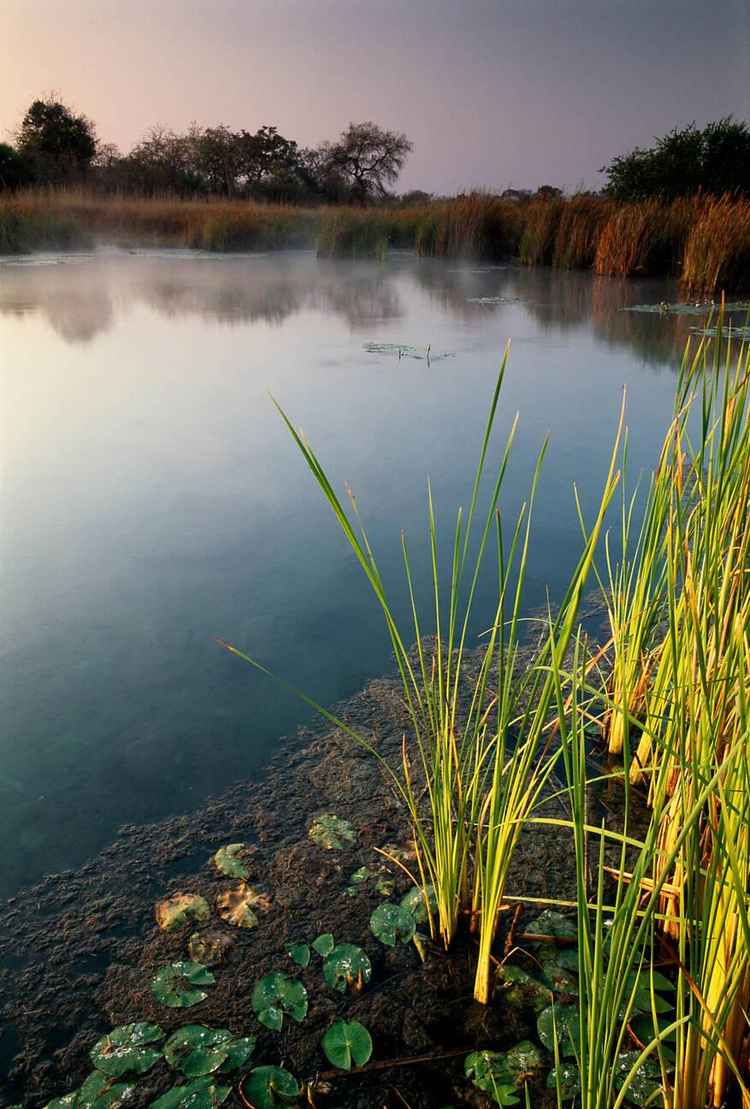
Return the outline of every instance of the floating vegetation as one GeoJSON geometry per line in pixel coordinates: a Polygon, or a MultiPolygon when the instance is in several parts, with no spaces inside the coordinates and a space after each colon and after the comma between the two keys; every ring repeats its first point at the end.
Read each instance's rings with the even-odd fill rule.
{"type": "Polygon", "coordinates": [[[709,337],[723,337],[744,340],[750,339],[750,326],[733,326],[731,323],[720,329],[716,327],[694,328],[690,329],[693,333],[709,337]]]}
{"type": "Polygon", "coordinates": [[[345,992],[348,985],[358,991],[362,989],[370,980],[372,969],[370,961],[365,951],[356,945],[346,944],[339,944],[333,948],[325,960],[323,967],[324,978],[328,985],[341,992],[345,992]]]}
{"type": "Polygon", "coordinates": [[[372,1056],[373,1046],[370,1034],[362,1024],[356,1021],[349,1022],[339,1019],[334,1022],[324,1035],[321,1042],[325,1055],[332,1065],[344,1070],[350,1070],[352,1066],[364,1066],[372,1056]]]}
{"type": "Polygon", "coordinates": [[[219,894],[216,900],[217,910],[221,918],[227,923],[240,928],[255,928],[259,922],[255,909],[266,911],[271,907],[270,899],[253,887],[248,885],[244,882],[239,882],[236,886],[219,894]]]}
{"type": "Polygon", "coordinates": [[[465,1060],[465,1074],[477,1088],[486,1093],[500,1106],[519,1104],[516,1093],[526,1082],[535,1078],[542,1069],[543,1060],[539,1049],[529,1041],[522,1041],[507,1052],[503,1053],[487,1050],[470,1053],[465,1060]]]}
{"type": "MultiPolygon", "coordinates": [[[[677,316],[704,316],[710,313],[718,311],[720,306],[714,301],[679,302],[673,303],[664,301],[655,303],[626,306],[619,310],[628,312],[677,316]]],[[[723,307],[724,313],[733,312],[750,312],[750,301],[725,303],[723,307]]]]}
{"type": "Polygon", "coordinates": [[[395,881],[386,875],[362,866],[351,875],[345,891],[348,896],[355,896],[362,892],[363,888],[373,884],[376,892],[385,897],[391,897],[395,889],[395,881]]]}
{"type": "Polygon", "coordinates": [[[309,965],[311,957],[311,951],[309,945],[305,943],[295,943],[287,946],[286,951],[295,964],[303,968],[309,965]]]}
{"type": "Polygon", "coordinates": [[[118,1078],[128,1074],[145,1074],[162,1056],[162,1051],[150,1045],[163,1040],[165,1034],[160,1025],[138,1022],[117,1027],[110,1033],[100,1039],[90,1051],[90,1058],[94,1066],[105,1075],[118,1078]]]}
{"type": "Polygon", "coordinates": [[[212,863],[219,872],[231,878],[247,879],[250,875],[252,868],[251,864],[256,852],[256,847],[243,843],[232,843],[219,849],[212,858],[212,863]]]}
{"type": "Polygon", "coordinates": [[[551,1004],[539,1014],[537,1021],[537,1031],[541,1042],[552,1053],[558,1052],[562,1057],[573,1057],[576,1052],[580,1031],[578,1005],[559,1005],[551,1004]]]}
{"type": "Polygon", "coordinates": [[[271,1109],[292,1103],[299,1098],[301,1091],[299,1084],[293,1075],[283,1068],[272,1066],[263,1066],[252,1069],[245,1085],[246,1092],[249,1096],[249,1103],[256,1109],[271,1109]]]}
{"type": "Polygon", "coordinates": [[[425,889],[416,886],[403,896],[400,903],[402,908],[406,909],[412,916],[417,924],[423,924],[428,922],[431,914],[437,914],[437,900],[433,886],[429,884],[425,889]]]}
{"type": "Polygon", "coordinates": [[[416,931],[416,920],[410,911],[402,906],[389,902],[384,902],[375,909],[370,919],[370,928],[374,936],[386,946],[394,947],[398,943],[410,943],[416,931]]]}
{"type": "Polygon", "coordinates": [[[189,1078],[203,1077],[220,1069],[224,1072],[235,1069],[243,1064],[252,1053],[256,1042],[254,1037],[236,1039],[228,1029],[212,1029],[202,1025],[185,1025],[170,1036],[164,1047],[164,1056],[171,1067],[189,1078]]]}
{"type": "Polygon", "coordinates": [[[323,814],[314,820],[308,831],[309,838],[319,846],[327,850],[340,850],[356,843],[357,836],[350,822],[333,814],[323,814]]]}
{"type": "Polygon", "coordinates": [[[483,297],[471,297],[467,298],[467,303],[472,303],[490,306],[495,306],[505,304],[514,304],[523,302],[523,298],[517,297],[491,296],[485,296],[483,297]]]}
{"type": "Polygon", "coordinates": [[[335,940],[332,933],[323,933],[314,940],[311,946],[321,957],[326,957],[334,950],[335,944],[335,940]]]}
{"type": "Polygon", "coordinates": [[[363,345],[363,349],[369,353],[391,355],[395,356],[400,360],[404,358],[427,361],[429,363],[455,357],[452,352],[433,352],[430,345],[424,348],[420,348],[406,344],[375,343],[369,342],[363,345]]]}
{"type": "Polygon", "coordinates": [[[550,988],[536,979],[520,968],[506,962],[498,968],[498,982],[503,990],[503,997],[506,1003],[514,1008],[523,1009],[529,1008],[538,1014],[553,1002],[553,995],[550,988]]]}
{"type": "Polygon", "coordinates": [[[190,961],[178,961],[160,968],[151,983],[152,992],[158,1001],[171,1008],[190,1007],[204,1000],[207,995],[200,987],[213,984],[215,980],[214,975],[202,964],[190,961]]]}
{"type": "Polygon", "coordinates": [[[260,1023],[274,1031],[281,1030],[285,1013],[292,1017],[298,1023],[304,1021],[308,1008],[308,996],[304,985],[297,979],[293,979],[280,972],[272,972],[258,981],[253,990],[251,1001],[252,1006],[260,1023]]]}
{"type": "Polygon", "coordinates": [[[178,1085],[151,1103],[150,1109],[197,1109],[214,1109],[222,1104],[231,1092],[231,1087],[215,1086],[213,1077],[209,1075],[195,1080],[185,1085],[178,1085]]]}
{"type": "Polygon", "coordinates": [[[136,1088],[133,1084],[117,1083],[114,1079],[96,1069],[84,1082],[78,1090],[48,1103],[46,1109],[118,1109],[134,1096],[136,1088]]]}
{"type": "Polygon", "coordinates": [[[210,908],[208,902],[200,895],[181,893],[177,893],[158,902],[155,907],[155,914],[156,922],[163,931],[171,931],[182,927],[191,922],[204,922],[210,918],[210,908]]]}
{"type": "Polygon", "coordinates": [[[188,939],[187,950],[191,960],[206,965],[214,965],[222,961],[227,951],[232,944],[232,938],[224,932],[217,929],[208,929],[201,932],[194,932],[188,939]]]}

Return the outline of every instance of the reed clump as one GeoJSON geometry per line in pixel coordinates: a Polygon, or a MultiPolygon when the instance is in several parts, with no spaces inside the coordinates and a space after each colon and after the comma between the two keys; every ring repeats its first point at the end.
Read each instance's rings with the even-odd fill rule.
{"type": "Polygon", "coordinates": [[[721,198],[707,201],[692,228],[686,243],[684,262],[682,269],[682,283],[687,291],[696,294],[712,294],[719,290],[744,290],[750,288],[750,204],[746,201],[725,196],[721,198]]]}
{"type": "Polygon", "coordinates": [[[475,192],[452,200],[435,202],[423,212],[417,224],[414,244],[417,254],[434,257],[497,259],[510,257],[517,252],[522,232],[523,216],[517,203],[481,193],[475,192]]]}
{"type": "Polygon", "coordinates": [[[594,268],[597,273],[608,276],[679,274],[686,243],[693,226],[699,217],[705,202],[702,197],[682,198],[667,204],[655,199],[615,206],[601,227],[594,260],[594,268]]]}

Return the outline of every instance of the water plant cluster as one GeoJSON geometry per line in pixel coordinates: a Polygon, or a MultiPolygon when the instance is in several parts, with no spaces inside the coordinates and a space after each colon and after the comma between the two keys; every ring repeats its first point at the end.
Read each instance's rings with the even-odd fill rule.
{"type": "Polygon", "coordinates": [[[477,192],[447,199],[368,207],[340,206],[309,207],[225,199],[182,199],[177,197],[100,195],[79,188],[0,193],[0,253],[87,246],[99,241],[127,246],[161,245],[218,251],[316,247],[321,257],[383,258],[389,249],[411,249],[426,257],[475,257],[494,260],[516,257],[526,265],[549,265],[563,269],[591,269],[606,276],[677,275],[688,292],[708,295],[724,290],[746,288],[750,247],[750,201],[731,195],[711,197],[698,194],[669,201],[657,199],[625,202],[599,195],[548,196],[512,199],[477,192]]]}
{"type": "MultiPolygon", "coordinates": [[[[582,553],[558,608],[549,610],[531,661],[524,649],[521,618],[535,501],[547,446],[541,444],[526,504],[509,523],[498,509],[517,424],[488,472],[493,428],[507,366],[506,350],[483,437],[468,510],[456,512],[449,561],[441,563],[436,508],[428,488],[428,537],[432,569],[430,616],[425,618],[405,537],[401,551],[413,621],[399,626],[353,494],[347,507],[339,498],[312,448],[283,416],[383,611],[410,720],[400,768],[383,767],[410,823],[416,858],[410,872],[427,931],[449,953],[462,935],[476,939],[475,1000],[484,1005],[501,998],[536,1010],[538,1042],[519,1045],[514,1057],[484,1051],[466,1061],[467,1074],[500,1105],[510,1104],[537,1079],[539,1044],[551,1062],[546,1079],[558,1106],[572,1102],[583,1109],[619,1109],[624,1103],[694,1109],[750,1104],[750,409],[750,347],[726,340],[722,313],[687,348],[679,374],[674,411],[649,483],[630,490],[624,405],[596,512],[587,520],[577,499],[582,553]],[[531,826],[569,837],[576,864],[576,889],[517,937],[515,927],[525,891],[508,887],[509,868],[520,836],[531,826]],[[490,555],[497,581],[496,605],[478,654],[469,662],[469,631],[481,568],[490,555]],[[581,624],[581,598],[592,584],[601,588],[610,628],[607,642],[591,641],[581,624]],[[603,786],[618,803],[603,810],[595,799],[603,786]],[[548,803],[552,798],[568,807],[562,817],[548,803]]],[[[384,943],[410,942],[413,926],[396,905],[383,904],[373,915],[372,927],[384,943]]],[[[353,728],[321,709],[344,732],[379,756],[353,728]]]]}

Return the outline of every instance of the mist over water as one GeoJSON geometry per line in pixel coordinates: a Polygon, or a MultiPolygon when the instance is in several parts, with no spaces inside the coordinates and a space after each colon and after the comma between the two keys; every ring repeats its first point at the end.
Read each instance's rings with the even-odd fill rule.
{"type": "MultiPolygon", "coordinates": [[[[340,492],[348,481],[355,491],[386,580],[406,616],[398,534],[405,527],[417,564],[425,571],[425,486],[429,475],[447,539],[458,503],[466,504],[485,416],[505,340],[514,340],[494,451],[498,455],[517,410],[521,426],[502,504],[509,519],[525,500],[537,450],[548,431],[552,440],[538,498],[529,568],[528,612],[561,590],[580,548],[571,484],[577,482],[585,512],[597,499],[626,384],[632,474],[652,465],[672,405],[674,372],[690,320],[619,311],[630,303],[676,299],[667,283],[623,283],[582,275],[393,257],[386,264],[319,261],[311,254],[238,256],[104,252],[0,261],[0,372],[2,383],[2,508],[0,602],[0,836],[6,847],[0,873],[0,895],[82,861],[109,841],[121,823],[147,821],[194,808],[213,792],[258,772],[281,736],[309,718],[298,702],[221,650],[214,637],[231,640],[327,705],[389,667],[388,646],[376,605],[269,397],[273,395],[310,439],[340,492]],[[450,357],[416,358],[365,350],[367,344],[395,344],[450,357]]],[[[475,631],[480,632],[492,599],[492,576],[483,585],[475,631]]]]}

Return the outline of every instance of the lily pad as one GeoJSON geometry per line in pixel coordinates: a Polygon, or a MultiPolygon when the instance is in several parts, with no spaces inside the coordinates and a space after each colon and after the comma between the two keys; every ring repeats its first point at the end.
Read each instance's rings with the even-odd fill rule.
{"type": "Polygon", "coordinates": [[[161,967],[151,982],[151,988],[157,1000],[171,1008],[190,1007],[204,1000],[207,995],[204,990],[197,988],[215,983],[214,975],[202,964],[189,961],[180,961],[161,967]]]}
{"type": "Polygon", "coordinates": [[[319,846],[327,850],[340,849],[353,845],[356,841],[356,834],[350,822],[333,814],[323,814],[310,825],[308,832],[309,838],[319,846]]]}
{"type": "Polygon", "coordinates": [[[498,969],[498,980],[503,989],[503,997],[507,1004],[519,1009],[529,1008],[538,1014],[553,1002],[553,994],[549,987],[528,974],[520,968],[506,963],[498,969]]]}
{"type": "Polygon", "coordinates": [[[324,978],[328,985],[341,992],[345,992],[348,985],[360,990],[370,979],[372,970],[370,961],[364,950],[356,945],[346,944],[336,945],[325,960],[323,966],[323,972],[324,978]]]}
{"type": "Polygon", "coordinates": [[[252,1036],[235,1039],[229,1046],[227,1058],[219,1069],[218,1074],[225,1074],[244,1066],[254,1050],[256,1045],[256,1038],[252,1036]]]}
{"type": "Polygon", "coordinates": [[[370,928],[375,937],[386,946],[395,947],[397,942],[409,943],[413,937],[416,930],[416,923],[413,914],[402,906],[389,902],[384,902],[375,909],[370,919],[370,928]]]}
{"type": "Polygon", "coordinates": [[[530,934],[551,936],[558,939],[576,940],[578,933],[574,922],[557,911],[548,909],[544,911],[527,926],[525,931],[530,934]]]}
{"type": "Polygon", "coordinates": [[[283,1068],[272,1066],[261,1066],[253,1069],[250,1073],[244,1087],[251,1103],[256,1109],[274,1109],[279,1106],[291,1104],[299,1098],[301,1091],[299,1084],[292,1074],[283,1068]]]}
{"type": "MultiPolygon", "coordinates": [[[[641,1012],[650,1014],[652,1010],[652,998],[651,994],[652,974],[650,970],[642,970],[637,973],[632,971],[627,977],[625,988],[628,996],[635,986],[633,1002],[635,1008],[641,1012]]],[[[674,984],[660,972],[653,972],[653,1007],[657,1013],[664,1013],[669,1011],[673,1008],[672,1004],[659,994],[663,993],[672,993],[676,990],[674,984]]]]}
{"type": "Polygon", "coordinates": [[[394,879],[385,877],[381,877],[376,880],[375,886],[376,890],[381,896],[389,898],[394,894],[396,884],[394,879]]]}
{"type": "Polygon", "coordinates": [[[538,1047],[529,1040],[523,1040],[505,1053],[505,1061],[508,1071],[513,1078],[518,1088],[527,1082],[536,1078],[542,1070],[544,1063],[542,1055],[538,1047]]]}
{"type": "Polygon", "coordinates": [[[308,1005],[308,996],[304,985],[297,979],[293,979],[280,972],[272,972],[258,981],[254,988],[251,1000],[252,1006],[260,1023],[272,1030],[277,1031],[282,1028],[284,1013],[288,1014],[297,1022],[303,1021],[307,1013],[308,1005]]]}
{"type": "Polygon", "coordinates": [[[519,1104],[519,1099],[516,1095],[516,1087],[515,1082],[508,1068],[503,1054],[493,1051],[478,1051],[468,1055],[465,1060],[465,1074],[477,1088],[486,1093],[500,1106],[519,1104]]]}
{"type": "Polygon", "coordinates": [[[574,1099],[580,1092],[580,1075],[578,1067],[574,1061],[568,1062],[561,1060],[558,1066],[552,1068],[547,1077],[546,1086],[551,1089],[558,1089],[558,1079],[560,1096],[564,1100],[574,1099]]]}
{"type": "Polygon", "coordinates": [[[137,1022],[118,1027],[98,1041],[89,1053],[93,1065],[100,1071],[109,1076],[117,1078],[127,1074],[145,1074],[162,1057],[162,1051],[150,1046],[164,1038],[165,1033],[158,1025],[141,1022],[137,1022]]]}
{"type": "MultiPolygon", "coordinates": [[[[661,1088],[661,1073],[659,1063],[653,1057],[647,1057],[636,1069],[633,1079],[628,1085],[624,1095],[625,1099],[637,1106],[645,1106],[661,1088]]],[[[639,1050],[619,1054],[616,1061],[614,1073],[615,1086],[618,1090],[622,1089],[630,1072],[640,1055],[639,1050]]]]}
{"type": "Polygon", "coordinates": [[[232,1033],[225,1029],[212,1029],[202,1025],[185,1025],[173,1033],[166,1042],[163,1055],[171,1067],[189,1078],[203,1077],[216,1071],[228,1058],[230,1044],[233,1038],[232,1033]]]}
{"type": "Polygon", "coordinates": [[[415,886],[405,894],[400,903],[413,917],[417,924],[427,923],[429,919],[428,907],[433,916],[437,913],[437,901],[434,888],[431,884],[423,888],[415,886]]]}
{"type": "Polygon", "coordinates": [[[209,966],[214,965],[222,961],[226,953],[233,943],[232,938],[226,933],[217,929],[208,929],[201,932],[194,932],[188,939],[187,950],[191,960],[209,966]]]}
{"type": "Polygon", "coordinates": [[[357,1021],[348,1022],[340,1019],[334,1022],[323,1037],[321,1043],[326,1056],[332,1065],[344,1070],[350,1070],[352,1065],[361,1066],[368,1062],[372,1054],[373,1046],[371,1037],[367,1029],[357,1021]]]}
{"type": "Polygon", "coordinates": [[[178,1085],[151,1103],[149,1109],[214,1109],[222,1104],[231,1092],[231,1087],[215,1085],[213,1076],[208,1075],[195,1080],[185,1085],[178,1085]]]}
{"type": "Polygon", "coordinates": [[[267,911],[271,905],[269,898],[253,887],[248,885],[244,882],[240,882],[235,886],[223,892],[217,896],[216,903],[219,914],[224,921],[237,927],[250,929],[257,926],[258,918],[255,910],[267,911]]]}
{"type": "Polygon", "coordinates": [[[207,901],[200,895],[181,893],[177,893],[158,902],[155,907],[155,918],[160,928],[165,931],[172,931],[196,921],[201,922],[208,920],[210,916],[210,908],[207,901]]]}
{"type": "Polygon", "coordinates": [[[305,943],[289,944],[286,949],[288,954],[295,964],[303,968],[308,966],[310,962],[311,956],[310,946],[305,943]]]}
{"type": "Polygon", "coordinates": [[[219,849],[212,858],[212,863],[220,873],[232,878],[246,879],[250,876],[252,869],[252,861],[256,853],[256,847],[241,842],[229,844],[219,849]]]}
{"type": "Polygon", "coordinates": [[[131,1099],[136,1089],[135,1085],[118,1082],[112,1077],[95,1070],[84,1082],[79,1089],[67,1095],[49,1102],[46,1109],[117,1109],[131,1099]]]}
{"type": "Polygon", "coordinates": [[[311,946],[318,954],[324,958],[332,952],[335,946],[335,941],[332,933],[325,933],[318,936],[313,942],[311,946]]]}
{"type": "Polygon", "coordinates": [[[577,1005],[550,1005],[540,1013],[537,1022],[537,1032],[542,1043],[553,1055],[555,1050],[555,1039],[557,1039],[559,1054],[563,1057],[572,1057],[577,1049],[579,1034],[579,1014],[577,1005]]]}

